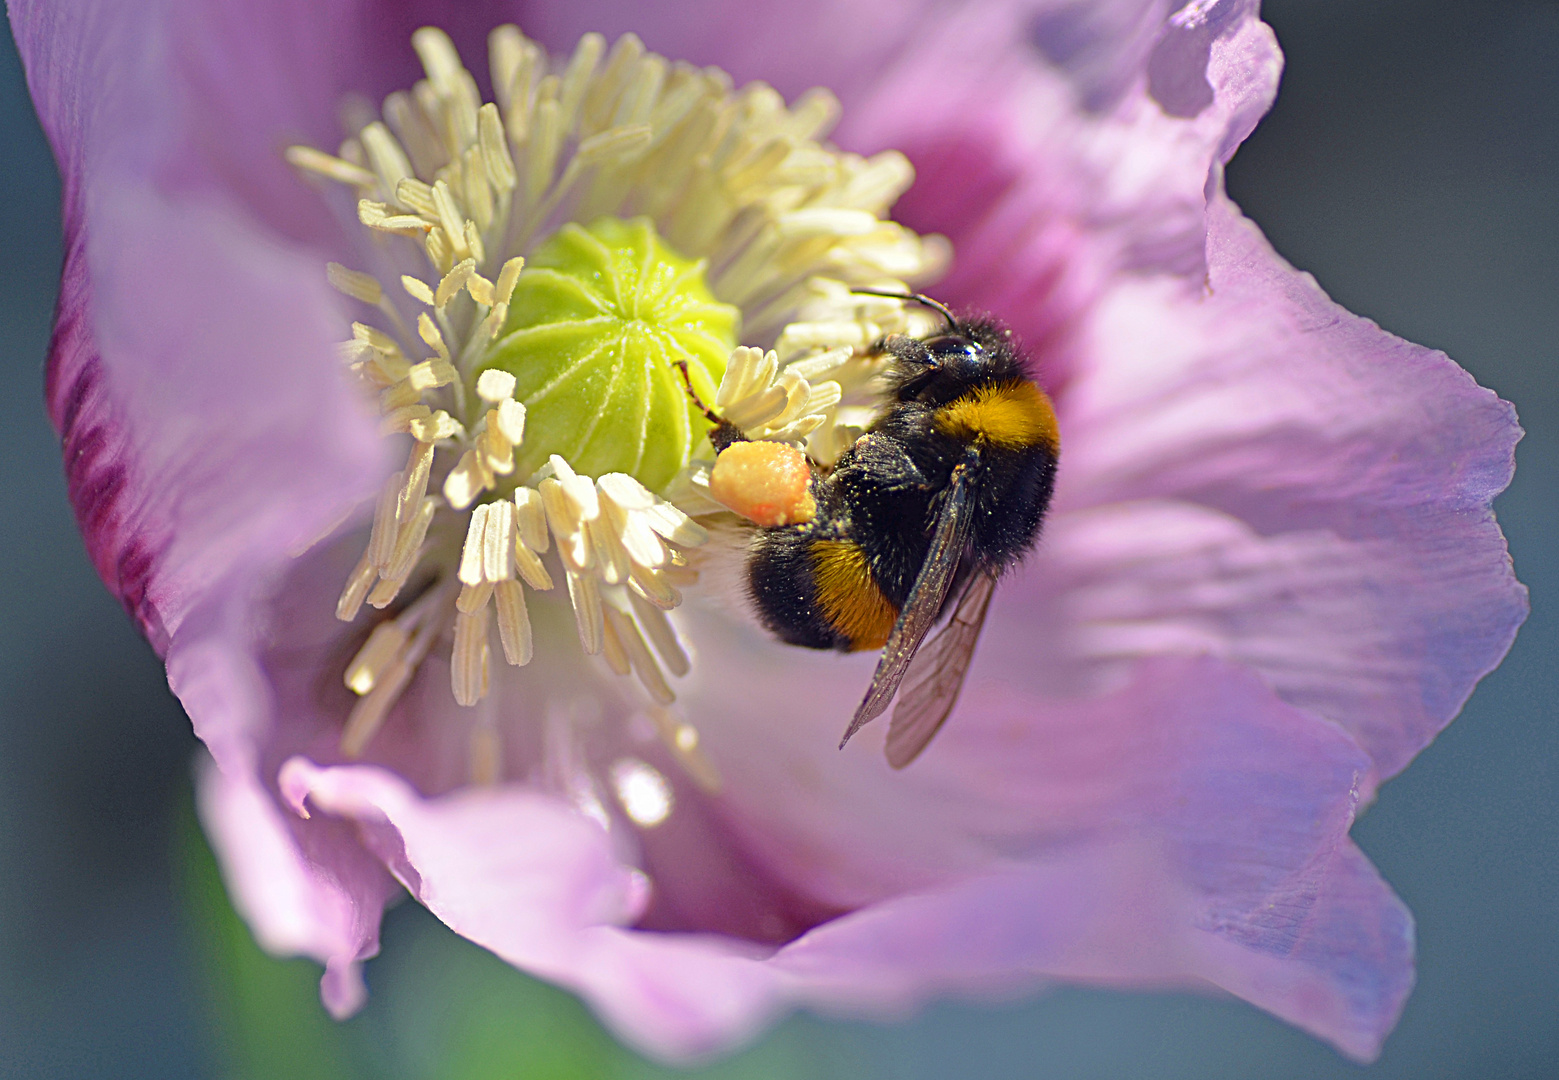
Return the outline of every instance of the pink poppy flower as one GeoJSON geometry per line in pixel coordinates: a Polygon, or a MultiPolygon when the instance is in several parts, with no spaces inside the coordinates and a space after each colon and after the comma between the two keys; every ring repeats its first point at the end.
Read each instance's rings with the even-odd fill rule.
{"type": "MultiPolygon", "coordinates": [[[[893,1014],[935,994],[1023,989],[1056,980],[1215,989],[1238,995],[1364,1060],[1375,1056],[1412,986],[1412,918],[1347,835],[1356,814],[1451,718],[1508,647],[1527,609],[1489,503],[1508,483],[1518,429],[1511,409],[1441,354],[1406,343],[1340,309],[1280,258],[1223,193],[1221,168],[1272,102],[1281,62],[1274,38],[1247,0],[942,3],[450,5],[343,0],[249,4],[171,0],[145,9],[85,0],[9,0],[30,86],[62,167],[67,251],[46,389],[80,523],[96,567],[159,651],[211,759],[200,771],[201,809],[237,905],[268,950],[322,961],[324,1002],[339,1016],[359,1007],[383,909],[403,888],[464,937],[583,996],[622,1038],[671,1060],[729,1049],[788,1008],[893,1014]],[[363,549],[363,530],[309,547],[351,515],[360,526],[400,461],[338,357],[356,308],[327,287],[323,263],[382,259],[366,232],[283,160],[288,145],[335,148],[346,94],[378,99],[418,79],[407,40],[422,23],[443,25],[476,70],[487,30],[511,18],[559,57],[587,31],[634,32],[662,55],[773,83],[791,100],[815,84],[839,97],[839,147],[906,154],[918,178],[892,212],[908,228],[947,237],[953,257],[936,297],[997,314],[1018,332],[1060,418],[1064,461],[1040,548],[1000,586],[958,713],[926,755],[902,773],[885,766],[873,728],[840,754],[835,741],[871,674],[872,657],[816,654],[772,642],[712,564],[667,624],[693,658],[671,711],[646,704],[659,670],[649,652],[632,656],[645,690],[580,653],[566,603],[535,593],[533,663],[487,671],[487,646],[430,649],[351,754],[340,741],[356,700],[341,680],[365,636],[335,618],[338,595],[363,549]]],[[[623,657],[662,626],[637,608],[603,618],[623,657]]],[[[908,271],[932,270],[934,247],[893,232],[908,271]]]]}

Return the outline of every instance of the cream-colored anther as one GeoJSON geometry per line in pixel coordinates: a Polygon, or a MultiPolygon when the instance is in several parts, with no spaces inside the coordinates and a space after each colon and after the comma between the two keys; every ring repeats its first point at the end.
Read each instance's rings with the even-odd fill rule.
{"type": "Polygon", "coordinates": [[[472,254],[466,244],[465,235],[465,221],[456,204],[448,183],[441,179],[433,183],[432,196],[438,222],[450,244],[452,252],[456,260],[469,258],[472,254]]]}
{"type": "Polygon", "coordinates": [[[634,673],[652,700],[661,705],[673,703],[675,697],[630,615],[619,609],[615,604],[609,603],[603,607],[604,621],[611,626],[623,648],[634,673]]]}
{"type": "Polygon", "coordinates": [[[359,696],[365,695],[372,690],[382,674],[403,651],[409,639],[407,632],[393,620],[386,620],[374,628],[366,641],[356,654],[344,672],[344,682],[348,689],[359,696]]]}
{"type": "Polygon", "coordinates": [[[602,650],[604,618],[599,587],[594,576],[570,570],[566,574],[569,594],[576,618],[576,623],[582,648],[589,655],[598,655],[602,650]]]}
{"type": "Polygon", "coordinates": [[[488,182],[495,191],[506,194],[515,188],[517,177],[504,133],[503,124],[496,105],[489,103],[482,106],[478,113],[478,138],[488,182]]]}
{"type": "Polygon", "coordinates": [[[463,585],[456,598],[455,606],[457,611],[468,614],[476,612],[485,606],[492,597],[494,590],[494,583],[484,581],[473,584],[463,585]]]}
{"type": "Polygon", "coordinates": [[[429,227],[424,239],[424,249],[433,268],[441,275],[448,272],[453,266],[456,260],[456,255],[447,233],[437,227],[429,227]]]}
{"type": "Polygon", "coordinates": [[[602,645],[601,655],[612,672],[619,676],[627,676],[632,670],[626,650],[614,628],[613,622],[609,618],[603,622],[602,645]]]}
{"type": "Polygon", "coordinates": [[[525,262],[520,256],[508,260],[503,264],[495,286],[495,295],[499,303],[507,304],[511,300],[514,289],[517,283],[525,262]]]}
{"type": "Polygon", "coordinates": [[[476,388],[477,395],[483,400],[496,405],[507,400],[512,400],[517,381],[513,374],[496,368],[489,368],[481,373],[477,379],[476,388]]]}
{"type": "Polygon", "coordinates": [[[488,512],[482,547],[482,579],[495,583],[511,579],[515,569],[514,559],[517,536],[514,503],[501,499],[488,505],[488,512]]]}
{"type": "Polygon", "coordinates": [[[522,587],[517,580],[504,580],[495,585],[496,608],[501,642],[506,662],[514,666],[523,666],[529,663],[533,655],[532,633],[522,587]]]}
{"type": "Polygon", "coordinates": [[[400,696],[415,670],[415,665],[422,658],[419,654],[413,662],[410,648],[404,654],[395,658],[380,675],[371,691],[357,700],[343,728],[340,743],[341,754],[350,759],[360,756],[383,723],[388,713],[400,696]]]}
{"type": "Polygon", "coordinates": [[[382,430],[403,430],[412,418],[412,414],[400,412],[414,406],[425,409],[420,403],[421,391],[407,379],[403,379],[381,391],[379,398],[379,404],[386,423],[381,425],[382,430]]]}
{"type": "Polygon", "coordinates": [[[519,445],[523,438],[526,413],[524,405],[518,401],[511,398],[501,401],[496,409],[490,411],[488,417],[489,429],[495,432],[511,447],[519,445]]]}
{"type": "Polygon", "coordinates": [[[425,236],[432,227],[420,217],[413,215],[391,214],[386,204],[365,199],[358,202],[358,220],[368,228],[378,231],[415,238],[425,236]]]}
{"type": "Polygon", "coordinates": [[[399,344],[392,336],[373,326],[359,322],[352,322],[352,329],[355,341],[361,342],[376,353],[386,357],[403,358],[403,354],[399,344]]]}
{"type": "Polygon", "coordinates": [[[417,441],[413,446],[409,455],[397,508],[397,519],[402,522],[409,520],[413,512],[421,503],[426,492],[435,449],[432,443],[417,441]]]}
{"type": "Polygon", "coordinates": [[[495,338],[501,333],[507,319],[508,307],[524,264],[523,258],[515,257],[505,262],[494,285],[493,294],[493,305],[483,325],[488,338],[495,338]]]}
{"type": "Polygon", "coordinates": [[[485,604],[473,613],[457,612],[451,663],[451,682],[453,694],[457,704],[468,707],[473,706],[487,695],[489,687],[489,609],[485,604]]]}
{"type": "Polygon", "coordinates": [[[524,405],[510,397],[501,402],[498,407],[487,412],[484,427],[478,440],[478,449],[487,468],[496,475],[506,475],[513,471],[513,450],[520,442],[523,436],[525,419],[524,405]]]}
{"type": "Polygon", "coordinates": [[[359,756],[382,724],[437,636],[437,622],[427,617],[431,606],[439,600],[441,594],[432,593],[417,602],[393,622],[404,643],[387,662],[375,668],[372,687],[355,704],[343,728],[340,745],[343,754],[350,758],[359,756]]]}
{"type": "Polygon", "coordinates": [[[449,273],[443,276],[434,295],[434,307],[441,311],[445,309],[452,299],[464,288],[477,271],[475,259],[467,258],[454,266],[449,273]]]}
{"type": "Polygon", "coordinates": [[[778,220],[779,235],[786,240],[814,239],[819,238],[831,239],[872,234],[880,227],[880,220],[870,211],[827,207],[816,207],[786,212],[778,220]]]}
{"type": "Polygon", "coordinates": [[[485,247],[475,221],[468,219],[464,222],[463,231],[463,250],[478,262],[485,262],[486,258],[485,247]]]}
{"type": "Polygon", "coordinates": [[[486,278],[479,274],[473,274],[466,283],[466,290],[477,304],[490,307],[495,301],[493,283],[486,278]]]}
{"type": "Polygon", "coordinates": [[[425,417],[412,421],[408,427],[409,433],[417,440],[430,444],[458,437],[464,433],[464,427],[443,410],[437,410],[425,417]]]}
{"type": "Polygon", "coordinates": [[[454,510],[464,510],[488,487],[494,479],[474,450],[467,450],[446,478],[442,489],[444,497],[454,510]]]}
{"type": "Polygon", "coordinates": [[[825,349],[846,345],[863,349],[882,336],[882,328],[873,323],[846,322],[842,321],[793,323],[786,326],[776,345],[776,350],[783,358],[813,349],[825,349]]]}
{"type": "Polygon", "coordinates": [[[690,661],[665,613],[668,608],[653,604],[631,590],[628,596],[636,621],[671,674],[678,677],[686,675],[690,670],[690,661]]]}
{"type": "Polygon", "coordinates": [[[777,417],[786,408],[788,400],[787,387],[776,384],[765,388],[762,392],[743,399],[724,409],[724,418],[744,432],[762,425],[777,417]]]}
{"type": "Polygon", "coordinates": [[[533,488],[523,486],[516,489],[514,497],[520,541],[534,552],[544,553],[548,550],[549,544],[546,515],[540,492],[533,488]]]}
{"type": "Polygon", "coordinates": [[[377,570],[370,562],[366,550],[349,577],[338,600],[336,611],[336,618],[345,622],[351,622],[356,616],[377,576],[377,570]]]}
{"type": "Polygon", "coordinates": [[[815,389],[819,382],[832,376],[853,358],[854,350],[850,347],[842,347],[797,360],[787,365],[787,370],[793,371],[813,384],[815,389]]]}
{"type": "Polygon", "coordinates": [[[491,503],[480,505],[473,511],[464,544],[457,577],[469,590],[485,584],[490,585],[512,579],[515,571],[517,533],[514,504],[506,500],[498,500],[491,503]]]}
{"type": "Polygon", "coordinates": [[[516,547],[516,569],[519,575],[530,587],[539,591],[551,590],[555,585],[543,562],[533,549],[519,543],[516,547]]]}
{"type": "Polygon", "coordinates": [[[419,315],[417,324],[419,336],[423,342],[438,353],[439,358],[447,364],[451,362],[450,351],[439,329],[426,312],[419,315]]]}
{"type": "Polygon", "coordinates": [[[631,591],[652,605],[663,610],[672,610],[681,604],[681,595],[671,583],[668,574],[660,568],[652,568],[636,563],[631,567],[629,584],[631,591]]]}
{"type": "Polygon", "coordinates": [[[559,481],[577,520],[587,522],[594,520],[599,514],[599,502],[595,488],[590,478],[577,474],[564,458],[554,454],[549,459],[553,474],[559,481]]]}
{"type": "Polygon", "coordinates": [[[575,574],[590,568],[593,557],[593,550],[587,534],[585,524],[580,518],[577,507],[569,498],[561,481],[554,477],[547,477],[540,482],[539,490],[550,529],[557,541],[559,554],[567,570],[575,574]]]}
{"type": "Polygon", "coordinates": [[[767,352],[758,348],[739,346],[731,353],[716,396],[716,406],[723,409],[757,392],[765,391],[771,383],[778,366],[777,356],[772,350],[767,352]]]}
{"type": "Polygon", "coordinates": [[[444,360],[429,360],[414,365],[408,370],[407,381],[411,388],[419,393],[431,389],[451,384],[458,376],[453,366],[444,360]]]}
{"type": "Polygon", "coordinates": [[[375,173],[349,162],[307,146],[290,146],[285,151],[285,159],[295,167],[335,181],[353,186],[368,192],[378,185],[379,180],[375,173]]]}
{"type": "Polygon", "coordinates": [[[398,142],[383,123],[375,121],[367,125],[359,134],[360,141],[368,156],[371,166],[379,179],[384,193],[392,199],[396,198],[400,182],[413,175],[413,168],[398,142]]]}
{"type": "Polygon", "coordinates": [[[403,288],[413,299],[430,306],[434,304],[435,294],[432,288],[425,282],[418,278],[408,275],[402,275],[400,280],[403,288]]]}
{"type": "Polygon", "coordinates": [[[387,479],[381,490],[376,506],[367,550],[370,564],[378,570],[389,565],[393,553],[397,529],[401,490],[404,485],[405,474],[399,471],[387,479]]]}
{"type": "Polygon", "coordinates": [[[602,500],[603,511],[589,524],[587,531],[593,549],[596,572],[605,583],[614,585],[623,583],[629,575],[630,560],[621,540],[618,529],[612,515],[604,510],[606,502],[602,500]]]}
{"type": "Polygon", "coordinates": [[[431,186],[412,177],[401,179],[395,190],[396,201],[430,223],[437,223],[437,212],[433,199],[431,186]]]}
{"type": "Polygon", "coordinates": [[[343,294],[370,305],[378,305],[383,297],[383,289],[378,279],[364,272],[352,270],[338,263],[331,262],[327,264],[327,278],[332,287],[343,294]]]}
{"type": "Polygon", "coordinates": [[[708,532],[680,510],[665,501],[658,501],[644,513],[650,528],[673,543],[685,548],[702,546],[708,539],[708,532]]]}
{"type": "Polygon", "coordinates": [[[418,503],[415,510],[403,515],[395,546],[389,566],[381,572],[386,581],[394,582],[398,591],[415,567],[421,548],[434,517],[437,506],[434,500],[423,498],[418,503]]]}
{"type": "Polygon", "coordinates": [[[603,512],[610,522],[626,554],[634,563],[651,568],[660,566],[666,561],[667,553],[663,542],[650,525],[644,513],[653,507],[656,499],[631,476],[615,473],[602,476],[597,483],[602,499],[603,512]]]}

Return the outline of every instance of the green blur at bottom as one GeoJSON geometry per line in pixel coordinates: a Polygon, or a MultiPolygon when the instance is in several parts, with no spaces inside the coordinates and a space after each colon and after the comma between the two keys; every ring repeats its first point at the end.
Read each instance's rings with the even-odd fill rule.
{"type": "Polygon", "coordinates": [[[200,961],[218,1075],[241,1080],[638,1080],[687,1076],[721,1080],[810,1080],[822,1076],[865,1075],[866,1051],[847,1031],[804,1017],[793,1018],[755,1047],[728,1060],[700,1069],[680,1071],[653,1064],[615,1042],[576,997],[526,976],[455,934],[410,900],[387,915],[382,956],[367,965],[370,1001],[361,1014],[341,1024],[330,1019],[319,1002],[320,966],[307,960],[276,960],[263,953],[229,903],[215,861],[191,813],[184,814],[179,829],[180,886],[189,934],[200,961]]]}

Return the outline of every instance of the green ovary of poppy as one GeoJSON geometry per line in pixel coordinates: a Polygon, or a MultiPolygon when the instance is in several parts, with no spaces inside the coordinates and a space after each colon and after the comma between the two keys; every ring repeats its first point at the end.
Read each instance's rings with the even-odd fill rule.
{"type": "Polygon", "coordinates": [[[702,401],[711,402],[739,333],[741,311],[715,299],[705,280],[705,261],[685,258],[665,245],[647,219],[602,218],[586,227],[568,223],[530,254],[513,293],[505,327],[481,366],[504,370],[517,378],[514,396],[526,406],[525,434],[516,452],[515,479],[522,481],[557,453],[577,471],[595,477],[612,471],[631,474],[652,491],[662,491],[688,460],[710,425],[688,397],[677,361],[685,361],[692,386],[702,401]]]}

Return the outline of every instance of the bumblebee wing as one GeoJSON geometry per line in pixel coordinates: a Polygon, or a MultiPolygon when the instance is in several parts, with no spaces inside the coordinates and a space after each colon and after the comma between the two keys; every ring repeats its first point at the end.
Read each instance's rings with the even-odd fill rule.
{"type": "Polygon", "coordinates": [[[945,722],[960,693],[994,590],[996,579],[991,573],[981,572],[972,577],[959,600],[952,618],[917,655],[906,678],[910,684],[895,706],[885,748],[887,760],[894,769],[903,769],[919,755],[945,722]]]}
{"type": "Polygon", "coordinates": [[[902,681],[917,650],[939,615],[959,562],[971,535],[972,507],[967,484],[968,466],[961,464],[955,468],[941,508],[925,561],[885,645],[871,684],[840,743],[841,749],[858,730],[885,710],[902,681]]]}

